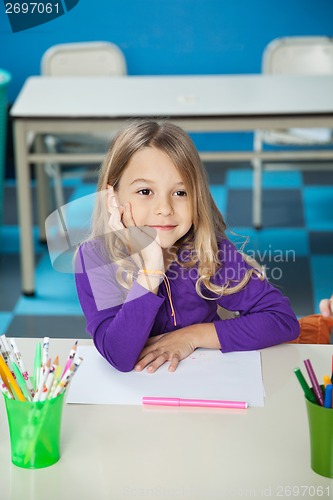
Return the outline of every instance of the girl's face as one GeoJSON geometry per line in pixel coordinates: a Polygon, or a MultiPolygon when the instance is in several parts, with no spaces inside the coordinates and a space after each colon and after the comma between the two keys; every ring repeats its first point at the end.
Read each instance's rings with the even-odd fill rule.
{"type": "Polygon", "coordinates": [[[146,147],[133,155],[121,177],[116,195],[119,204],[123,205],[127,202],[130,202],[134,222],[138,226],[148,226],[154,228],[157,232],[162,249],[169,248],[188,232],[192,225],[192,216],[188,196],[181,178],[175,166],[168,156],[160,150],[153,147],[146,147]]]}

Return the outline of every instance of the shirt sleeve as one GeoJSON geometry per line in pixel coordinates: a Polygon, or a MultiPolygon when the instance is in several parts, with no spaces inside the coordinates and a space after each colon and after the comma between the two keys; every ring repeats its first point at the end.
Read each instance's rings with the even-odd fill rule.
{"type": "MultiPolygon", "coordinates": [[[[224,296],[218,299],[218,304],[231,311],[238,311],[239,315],[231,319],[214,321],[214,323],[221,346],[223,352],[239,351],[261,349],[293,340],[299,335],[300,329],[298,321],[291,307],[288,299],[276,288],[271,285],[266,279],[262,280],[253,273],[248,283],[239,291],[233,294],[224,296]]],[[[225,285],[228,280],[231,287],[236,286],[238,282],[242,280],[247,270],[251,269],[250,265],[245,262],[243,257],[230,242],[224,242],[221,248],[223,258],[221,270],[215,278],[215,284],[225,285]]]]}
{"type": "Polygon", "coordinates": [[[129,291],[120,286],[117,280],[114,264],[105,262],[93,246],[81,245],[75,260],[75,278],[78,295],[82,309],[86,318],[87,330],[92,336],[97,349],[110,364],[120,371],[126,372],[132,370],[150,334],[157,314],[165,299],[154,294],[135,282],[129,291]]]}

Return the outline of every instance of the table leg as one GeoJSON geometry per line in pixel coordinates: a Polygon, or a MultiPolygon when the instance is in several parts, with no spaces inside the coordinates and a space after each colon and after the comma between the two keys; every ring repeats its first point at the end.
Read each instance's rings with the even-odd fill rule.
{"type": "MultiPolygon", "coordinates": [[[[45,221],[49,213],[49,201],[50,195],[49,191],[48,178],[44,168],[44,164],[37,163],[35,166],[35,171],[37,183],[37,198],[38,208],[37,212],[39,229],[39,236],[40,242],[45,243],[46,241],[45,221]]],[[[41,134],[38,134],[35,140],[35,149],[36,153],[43,153],[45,149],[43,143],[43,138],[41,134]]]]}
{"type": "Polygon", "coordinates": [[[28,155],[26,133],[24,122],[17,120],[14,123],[14,135],[15,163],[17,183],[17,190],[18,210],[20,234],[20,248],[21,270],[22,290],[24,295],[31,296],[35,295],[34,284],[34,256],[33,235],[32,212],[30,185],[30,168],[27,157],[28,155]]]}

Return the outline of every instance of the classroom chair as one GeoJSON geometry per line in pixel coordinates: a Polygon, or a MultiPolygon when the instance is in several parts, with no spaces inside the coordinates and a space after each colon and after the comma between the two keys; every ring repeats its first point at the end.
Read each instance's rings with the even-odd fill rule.
{"type": "MultiPolygon", "coordinates": [[[[83,42],[85,43],[62,44],[53,46],[44,53],[41,63],[41,74],[47,76],[123,76],[127,74],[127,69],[125,57],[118,46],[109,42],[83,42]]],[[[56,136],[49,134],[44,137],[44,146],[49,153],[57,151],[64,153],[105,153],[112,138],[112,133],[86,134],[65,134],[56,136]]],[[[56,204],[57,209],[65,204],[63,188],[63,179],[70,177],[97,177],[96,166],[62,166],[58,164],[49,163],[44,166],[46,174],[53,179],[56,204]]]]}
{"type": "MultiPolygon", "coordinates": [[[[333,74],[333,38],[312,36],[314,37],[285,37],[276,39],[270,42],[264,51],[262,61],[262,73],[266,74],[315,75],[333,74]]],[[[262,152],[264,144],[268,144],[280,147],[276,153],[276,159],[279,160],[280,149],[290,146],[299,146],[298,150],[289,155],[291,160],[310,159],[317,161],[321,159],[319,150],[309,151],[309,146],[319,146],[333,144],[332,129],[284,129],[282,130],[271,130],[267,131],[257,130],[254,135],[254,151],[258,153],[262,152]]],[[[262,175],[264,170],[308,169],[313,167],[305,162],[301,163],[265,164],[260,158],[255,158],[252,163],[254,175],[253,180],[253,226],[258,229],[262,227],[262,175]]],[[[333,165],[328,164],[323,167],[332,169],[333,165]]]]}

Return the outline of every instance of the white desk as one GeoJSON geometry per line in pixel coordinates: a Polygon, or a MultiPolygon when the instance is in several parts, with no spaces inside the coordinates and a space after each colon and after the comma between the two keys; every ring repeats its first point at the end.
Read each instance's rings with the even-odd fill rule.
{"type": "MultiPolygon", "coordinates": [[[[305,404],[301,389],[293,371],[298,365],[303,369],[303,359],[310,357],[318,376],[330,370],[333,346],[284,345],[262,350],[263,377],[266,394],[265,407],[236,410],[173,408],[144,408],[140,406],[116,406],[65,405],[63,417],[60,462],[48,468],[32,471],[21,469],[11,464],[8,428],[3,400],[0,404],[0,446],[1,500],[55,500],[64,499],[97,500],[160,499],[187,500],[249,498],[274,498],[294,498],[333,498],[333,480],[318,475],[311,470],[307,418],[305,404]],[[300,486],[299,495],[290,495],[290,488],[300,486]]],[[[28,368],[33,366],[35,339],[17,339],[28,368]]],[[[60,360],[65,358],[72,344],[71,340],[52,340],[50,346],[52,358],[59,353],[60,360]]],[[[84,345],[90,341],[79,341],[84,345]]]]}
{"type": "MultiPolygon", "coordinates": [[[[102,155],[93,154],[81,155],[29,153],[28,138],[32,133],[41,134],[49,132],[60,133],[79,133],[117,130],[129,118],[167,117],[188,131],[236,131],[296,127],[333,127],[333,76],[242,75],[232,76],[116,77],[32,77],[27,80],[11,111],[11,115],[14,120],[16,164],[21,244],[22,289],[25,294],[34,295],[34,255],[32,235],[29,164],[50,162],[84,163],[99,162],[102,155]]],[[[206,159],[250,159],[254,157],[254,152],[225,152],[221,153],[207,153],[201,156],[206,159]]],[[[308,152],[303,158],[333,159],[333,151],[308,152]]],[[[276,153],[263,152],[259,156],[266,160],[276,158],[276,153]]],[[[42,206],[39,212],[42,226],[46,216],[42,206]]],[[[43,169],[37,169],[41,179],[43,169]]],[[[287,157],[292,157],[295,152],[290,152],[287,157]]],[[[285,152],[280,157],[286,159],[285,152]]]]}

